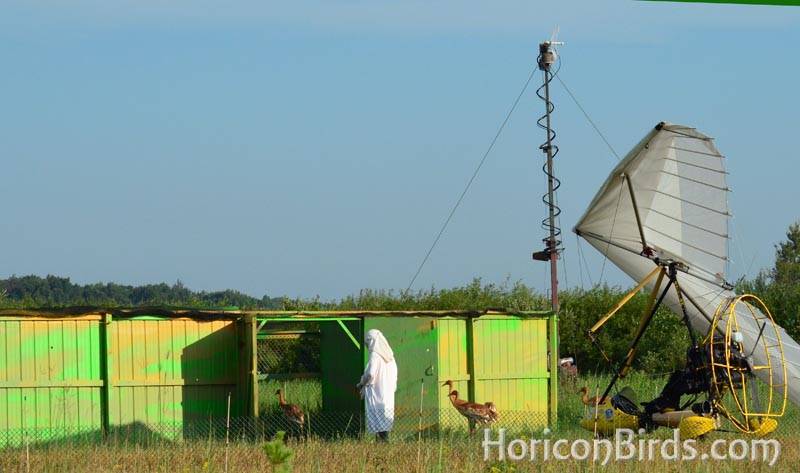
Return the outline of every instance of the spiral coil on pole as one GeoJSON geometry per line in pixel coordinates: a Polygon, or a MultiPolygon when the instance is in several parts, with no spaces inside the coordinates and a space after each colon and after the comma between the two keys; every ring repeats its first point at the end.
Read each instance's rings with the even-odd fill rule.
{"type": "Polygon", "coordinates": [[[550,42],[545,42],[540,45],[540,53],[537,60],[539,67],[543,72],[544,79],[542,85],[536,91],[537,96],[545,102],[546,113],[537,120],[537,126],[546,131],[546,141],[538,147],[547,157],[542,169],[548,180],[548,192],[542,196],[542,201],[548,209],[549,216],[541,221],[542,228],[547,231],[548,238],[542,239],[546,246],[544,258],[535,258],[549,261],[551,253],[560,251],[561,245],[561,228],[555,223],[562,210],[556,204],[554,194],[561,184],[560,180],[555,177],[552,162],[559,151],[558,146],[553,143],[556,137],[556,132],[551,128],[550,117],[555,108],[549,97],[549,84],[554,75],[551,70],[551,66],[557,57],[550,42]]]}
{"type": "Polygon", "coordinates": [[[545,114],[537,120],[537,125],[546,132],[546,142],[539,147],[547,156],[543,170],[548,180],[548,191],[542,199],[548,209],[548,217],[542,221],[542,227],[548,232],[548,237],[544,239],[545,250],[533,253],[533,260],[550,261],[552,310],[557,313],[559,308],[558,295],[557,261],[561,243],[560,239],[561,231],[555,221],[561,211],[555,201],[555,192],[560,186],[560,181],[555,177],[553,169],[553,159],[558,152],[558,147],[552,143],[557,135],[551,127],[550,118],[555,106],[550,100],[549,85],[551,80],[554,75],[551,70],[551,66],[556,59],[555,43],[548,41],[541,43],[538,59],[538,66],[543,72],[543,84],[537,90],[537,96],[545,102],[545,114]]]}

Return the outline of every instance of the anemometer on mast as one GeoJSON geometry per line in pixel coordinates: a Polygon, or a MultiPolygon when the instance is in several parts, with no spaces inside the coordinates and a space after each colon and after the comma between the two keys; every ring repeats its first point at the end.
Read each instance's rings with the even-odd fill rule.
{"type": "Polygon", "coordinates": [[[537,120],[537,125],[546,131],[546,142],[539,146],[546,155],[546,161],[543,167],[543,171],[547,177],[548,185],[548,191],[542,199],[548,209],[548,217],[542,221],[542,227],[550,233],[543,241],[545,245],[545,250],[534,252],[532,256],[535,261],[550,261],[552,311],[559,312],[558,296],[557,264],[559,249],[561,243],[559,239],[561,232],[555,220],[561,213],[555,202],[555,192],[560,186],[560,181],[555,177],[553,167],[553,160],[558,152],[558,147],[553,144],[556,135],[551,126],[551,114],[555,108],[550,99],[550,83],[554,75],[550,68],[558,58],[556,47],[565,43],[554,41],[558,33],[558,27],[552,35],[551,40],[542,42],[539,46],[538,66],[543,72],[543,83],[537,90],[537,94],[545,103],[546,114],[537,120]]]}

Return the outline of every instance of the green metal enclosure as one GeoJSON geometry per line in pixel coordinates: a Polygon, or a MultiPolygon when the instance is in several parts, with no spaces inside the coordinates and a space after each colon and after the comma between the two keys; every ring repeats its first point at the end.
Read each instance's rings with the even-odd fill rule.
{"type": "Polygon", "coordinates": [[[451,379],[463,400],[496,403],[500,412],[499,425],[536,428],[555,423],[557,387],[556,317],[553,313],[467,312],[248,312],[233,310],[124,309],[115,310],[74,308],[48,311],[0,310],[0,446],[54,441],[75,436],[103,438],[112,433],[153,434],[175,440],[199,436],[193,425],[209,428],[210,419],[236,418],[255,435],[267,435],[282,427],[275,391],[276,384],[297,400],[300,386],[315,390],[301,402],[310,419],[304,429],[316,435],[357,435],[364,430],[364,408],[355,386],[365,368],[368,354],[362,340],[365,332],[374,328],[382,331],[395,352],[399,372],[394,431],[400,436],[467,427],[466,421],[455,412],[441,383],[451,379]],[[293,341],[292,349],[318,350],[314,358],[319,363],[301,373],[276,372],[258,358],[270,343],[293,341]]]}

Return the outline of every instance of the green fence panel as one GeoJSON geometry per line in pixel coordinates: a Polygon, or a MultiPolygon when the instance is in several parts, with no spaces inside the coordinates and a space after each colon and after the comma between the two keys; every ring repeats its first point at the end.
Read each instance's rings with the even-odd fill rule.
{"type": "Polygon", "coordinates": [[[4,356],[0,361],[0,446],[20,445],[26,442],[50,442],[80,432],[100,430],[102,426],[101,391],[103,384],[98,355],[101,319],[98,315],[70,319],[24,318],[0,317],[0,347],[4,356]]]}

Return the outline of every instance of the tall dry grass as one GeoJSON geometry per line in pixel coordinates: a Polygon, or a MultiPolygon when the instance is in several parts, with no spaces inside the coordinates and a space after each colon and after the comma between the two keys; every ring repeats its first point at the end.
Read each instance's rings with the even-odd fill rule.
{"type": "MultiPolygon", "coordinates": [[[[289,446],[295,450],[292,466],[295,472],[490,472],[574,472],[597,471],[636,472],[698,471],[715,472],[797,471],[800,466],[800,441],[796,438],[780,438],[782,450],[777,462],[772,469],[762,462],[728,460],[724,461],[669,461],[656,457],[651,460],[610,461],[606,466],[591,461],[526,459],[518,461],[498,460],[495,449],[489,461],[485,461],[481,435],[470,436],[466,434],[456,437],[422,441],[420,445],[414,441],[399,441],[382,444],[371,439],[328,441],[313,439],[302,442],[290,441],[289,446]]],[[[24,449],[6,450],[0,457],[0,471],[5,472],[203,472],[225,472],[225,445],[219,441],[210,446],[202,443],[183,443],[150,448],[96,445],[79,448],[56,447],[32,450],[28,464],[24,449]]],[[[239,442],[231,445],[228,451],[228,472],[271,472],[273,467],[259,444],[239,442]]],[[[712,438],[698,442],[698,450],[704,451],[710,448],[712,438]]]]}
{"type": "MultiPolygon", "coordinates": [[[[652,459],[613,461],[604,466],[597,460],[542,460],[540,450],[535,460],[526,459],[515,461],[498,459],[497,450],[491,449],[489,461],[484,460],[483,433],[469,434],[466,428],[443,431],[433,435],[429,432],[419,441],[414,438],[401,439],[397,434],[388,444],[378,443],[369,435],[328,440],[312,436],[307,439],[291,438],[287,443],[294,451],[291,467],[296,472],[490,472],[574,472],[597,471],[628,472],[665,472],[680,471],[723,472],[800,471],[800,414],[795,406],[790,405],[777,430],[769,436],[780,443],[781,451],[776,464],[771,468],[761,461],[712,460],[672,461],[663,459],[657,454],[652,459]]],[[[272,472],[273,467],[259,443],[238,438],[227,445],[218,435],[204,440],[129,442],[56,443],[0,450],[0,472],[226,472],[234,472],[272,472]]],[[[528,443],[533,439],[592,440],[592,433],[579,428],[579,419],[589,411],[580,401],[579,386],[587,385],[593,395],[604,390],[609,380],[606,376],[581,376],[574,385],[561,385],[559,395],[559,421],[547,436],[540,428],[510,430],[506,442],[518,437],[528,443]]],[[[650,400],[658,394],[666,381],[665,377],[635,374],[621,382],[619,387],[630,386],[638,393],[640,402],[650,400]]],[[[728,426],[697,441],[698,452],[708,452],[715,440],[751,439],[728,426]]],[[[642,437],[648,440],[668,440],[672,434],[671,429],[661,428],[642,437]]],[[[491,433],[492,441],[498,438],[498,426],[491,433]]]]}

